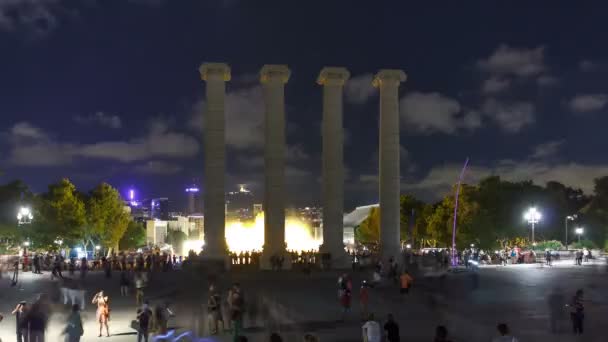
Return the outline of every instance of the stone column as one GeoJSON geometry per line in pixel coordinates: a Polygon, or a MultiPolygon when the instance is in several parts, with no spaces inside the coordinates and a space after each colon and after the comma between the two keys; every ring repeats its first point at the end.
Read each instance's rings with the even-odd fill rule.
{"type": "Polygon", "coordinates": [[[400,150],[399,133],[399,84],[407,79],[403,70],[392,70],[384,69],[377,73],[373,81],[373,86],[379,88],[380,94],[379,147],[379,162],[380,222],[380,233],[381,255],[384,260],[394,256],[396,261],[400,262],[400,161],[399,154],[400,150]]]}
{"type": "Polygon", "coordinates": [[[331,268],[351,268],[350,256],[345,252],[343,240],[344,183],[343,146],[343,88],[350,75],[347,69],[339,67],[326,67],[321,70],[317,83],[323,86],[322,155],[322,196],[323,218],[323,244],[320,249],[321,253],[331,253],[331,268]]]}
{"type": "Polygon", "coordinates": [[[225,82],[230,80],[231,76],[230,66],[223,63],[204,63],[199,69],[202,78],[206,83],[206,107],[203,130],[204,136],[204,184],[204,236],[205,244],[203,253],[206,258],[222,260],[228,265],[228,257],[225,236],[225,82]]]}
{"type": "Polygon", "coordinates": [[[283,269],[290,267],[289,257],[285,252],[285,174],[286,140],[285,134],[286,128],[285,110],[284,87],[290,76],[290,71],[286,65],[264,65],[260,72],[260,80],[263,87],[263,93],[265,105],[265,146],[264,151],[265,171],[264,212],[265,217],[264,244],[261,265],[262,269],[271,269],[270,259],[274,255],[284,257],[283,269]]]}

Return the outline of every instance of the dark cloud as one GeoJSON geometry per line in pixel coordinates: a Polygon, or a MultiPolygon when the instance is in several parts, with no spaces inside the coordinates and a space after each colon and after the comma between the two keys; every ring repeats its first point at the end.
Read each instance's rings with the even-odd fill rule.
{"type": "Polygon", "coordinates": [[[601,109],[605,108],[608,103],[608,94],[598,93],[596,94],[579,94],[572,98],[569,102],[569,108],[573,111],[579,113],[583,113],[597,111],[601,109]]]}
{"type": "Polygon", "coordinates": [[[170,131],[167,126],[158,123],[152,125],[148,133],[141,137],[123,141],[104,141],[87,144],[72,142],[65,142],[53,139],[45,132],[29,123],[22,122],[13,126],[10,132],[11,149],[9,153],[9,162],[15,165],[33,166],[37,165],[44,166],[59,165],[71,163],[74,158],[106,159],[124,162],[141,161],[157,157],[180,158],[192,157],[198,153],[199,147],[197,140],[190,136],[182,133],[170,131]]]}
{"type": "Polygon", "coordinates": [[[501,44],[488,58],[477,61],[477,66],[482,70],[489,73],[496,74],[522,76],[531,76],[538,75],[546,69],[544,61],[544,47],[540,46],[532,49],[511,47],[505,44],[501,44]]]}
{"type": "Polygon", "coordinates": [[[369,73],[366,73],[353,77],[346,82],[344,90],[346,99],[349,102],[355,104],[362,104],[367,102],[370,98],[376,94],[376,89],[372,86],[373,74],[369,73]]]}
{"type": "Polygon", "coordinates": [[[93,114],[86,116],[75,116],[74,119],[77,123],[88,125],[86,124],[96,124],[110,128],[118,129],[122,127],[122,121],[120,117],[116,115],[108,114],[100,111],[93,114]]]}
{"type": "Polygon", "coordinates": [[[483,104],[481,109],[484,114],[485,115],[493,120],[504,132],[511,133],[515,133],[519,132],[524,128],[534,123],[535,121],[534,104],[527,102],[503,102],[493,99],[488,99],[483,104]]]}
{"type": "Polygon", "coordinates": [[[436,92],[430,93],[412,92],[403,97],[400,101],[400,106],[401,124],[407,130],[413,131],[422,134],[442,133],[447,134],[456,134],[463,130],[473,130],[481,126],[481,122],[479,116],[476,112],[468,112],[463,115],[461,104],[456,100],[448,97],[436,92]]]}

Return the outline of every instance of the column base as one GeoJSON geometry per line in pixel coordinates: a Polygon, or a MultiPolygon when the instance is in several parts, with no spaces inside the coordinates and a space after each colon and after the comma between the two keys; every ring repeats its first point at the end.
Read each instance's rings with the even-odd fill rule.
{"type": "Polygon", "coordinates": [[[222,265],[225,270],[229,270],[231,265],[230,259],[228,254],[225,250],[224,252],[219,251],[203,250],[200,259],[203,263],[210,264],[222,265]]]}
{"type": "Polygon", "coordinates": [[[319,247],[319,251],[322,259],[322,254],[328,253],[331,255],[330,264],[330,269],[348,269],[352,268],[352,257],[344,250],[344,246],[331,246],[323,244],[319,247]]]}
{"type": "Polygon", "coordinates": [[[264,252],[263,250],[260,260],[260,270],[289,270],[292,268],[291,255],[285,251],[279,252],[276,251],[272,252],[264,252]],[[273,256],[276,256],[279,255],[283,257],[282,265],[278,268],[274,266],[271,260],[273,256]]]}

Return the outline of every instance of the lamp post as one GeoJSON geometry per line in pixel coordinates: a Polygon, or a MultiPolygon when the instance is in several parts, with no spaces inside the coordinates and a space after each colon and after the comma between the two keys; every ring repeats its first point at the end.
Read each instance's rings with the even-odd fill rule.
{"type": "Polygon", "coordinates": [[[565,245],[567,251],[568,249],[568,221],[574,221],[577,217],[577,215],[576,214],[572,215],[566,216],[565,221],[565,245]]]}
{"type": "Polygon", "coordinates": [[[578,241],[580,245],[580,243],[581,236],[584,232],[584,228],[580,227],[576,227],[578,228],[575,228],[575,232],[578,236],[578,241]]]}
{"type": "Polygon", "coordinates": [[[30,208],[26,207],[20,207],[20,208],[17,214],[18,225],[26,224],[30,224],[32,222],[33,216],[32,212],[31,212],[30,208]]]}
{"type": "Polygon", "coordinates": [[[531,224],[531,232],[532,234],[531,239],[534,244],[535,238],[535,224],[539,222],[542,216],[540,212],[534,207],[532,207],[528,209],[528,210],[524,215],[525,220],[530,224],[531,224]]]}

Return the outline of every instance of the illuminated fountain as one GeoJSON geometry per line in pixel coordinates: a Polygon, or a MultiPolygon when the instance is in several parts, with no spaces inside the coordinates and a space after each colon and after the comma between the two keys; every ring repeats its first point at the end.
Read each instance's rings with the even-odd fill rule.
{"type": "MultiPolygon", "coordinates": [[[[226,223],[226,242],[230,251],[237,253],[249,251],[262,251],[264,243],[264,213],[259,213],[253,222],[230,221],[226,223]]],[[[296,218],[286,217],[285,236],[287,250],[302,251],[318,250],[320,244],[322,244],[322,240],[316,239],[313,236],[311,227],[306,223],[296,218]]]]}
{"type": "MultiPolygon", "coordinates": [[[[262,251],[264,243],[264,214],[260,213],[256,217],[254,221],[247,222],[233,221],[226,222],[226,228],[225,232],[226,242],[230,251],[234,253],[257,251],[262,251]]],[[[289,217],[286,220],[285,237],[287,250],[302,251],[318,250],[323,241],[322,239],[314,239],[312,229],[309,224],[297,218],[289,217]]],[[[186,256],[189,250],[200,251],[204,246],[204,240],[186,240],[182,248],[182,254],[186,256]]]]}

